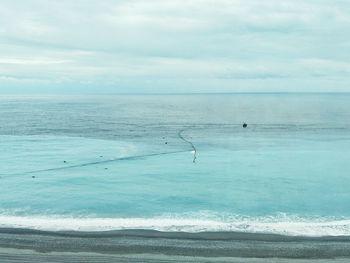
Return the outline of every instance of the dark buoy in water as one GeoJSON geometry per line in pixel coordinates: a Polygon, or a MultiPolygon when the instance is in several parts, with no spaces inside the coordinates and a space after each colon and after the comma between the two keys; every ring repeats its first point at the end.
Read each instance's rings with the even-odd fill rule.
{"type": "Polygon", "coordinates": [[[247,126],[247,123],[243,123],[243,128],[247,128],[248,124],[247,126]]]}
{"type": "Polygon", "coordinates": [[[103,168],[106,170],[108,170],[108,168],[103,168]]]}
{"type": "Polygon", "coordinates": [[[32,176],[32,178],[35,178],[35,176],[32,176]]]}
{"type": "Polygon", "coordinates": [[[168,142],[165,142],[165,144],[168,144],[168,142]]]}
{"type": "Polygon", "coordinates": [[[64,160],[63,162],[66,163],[68,162],[64,160]]]}

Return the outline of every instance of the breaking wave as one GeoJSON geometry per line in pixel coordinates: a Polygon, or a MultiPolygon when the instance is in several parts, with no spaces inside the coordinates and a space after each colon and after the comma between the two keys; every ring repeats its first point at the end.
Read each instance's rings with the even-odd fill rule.
{"type": "Polygon", "coordinates": [[[53,216],[30,216],[0,215],[0,228],[21,228],[52,231],[105,231],[135,229],[152,230],[172,232],[235,232],[276,234],[292,236],[308,236],[312,237],[331,236],[350,236],[350,219],[346,218],[306,217],[291,215],[280,214],[272,216],[259,217],[218,215],[207,213],[197,213],[193,214],[182,214],[164,215],[156,217],[146,218],[112,218],[53,216]]]}

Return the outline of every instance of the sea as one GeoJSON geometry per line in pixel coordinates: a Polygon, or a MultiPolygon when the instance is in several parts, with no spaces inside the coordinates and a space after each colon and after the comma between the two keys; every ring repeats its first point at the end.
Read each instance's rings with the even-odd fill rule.
{"type": "Polygon", "coordinates": [[[30,96],[0,95],[0,227],[44,230],[97,231],[140,229],[173,232],[220,232],[231,231],[249,233],[264,233],[294,236],[350,236],[350,93],[268,93],[246,94],[239,94],[103,95],[36,95],[30,96]]]}

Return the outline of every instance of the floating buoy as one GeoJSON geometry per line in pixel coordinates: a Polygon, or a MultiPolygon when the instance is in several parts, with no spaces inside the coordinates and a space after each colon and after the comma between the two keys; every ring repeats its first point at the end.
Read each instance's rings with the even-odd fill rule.
{"type": "Polygon", "coordinates": [[[247,123],[243,123],[243,128],[247,128],[248,124],[247,126],[247,123]]]}

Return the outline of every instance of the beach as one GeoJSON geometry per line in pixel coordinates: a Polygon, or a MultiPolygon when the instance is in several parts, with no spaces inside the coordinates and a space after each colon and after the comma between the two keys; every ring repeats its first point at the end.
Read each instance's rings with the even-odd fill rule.
{"type": "Polygon", "coordinates": [[[66,232],[56,232],[9,228],[0,230],[0,256],[1,262],[24,259],[20,262],[69,262],[167,262],[293,262],[342,262],[350,262],[350,237],[294,237],[277,235],[227,232],[220,233],[216,232],[191,233],[177,232],[165,232],[142,230],[109,231],[103,232],[78,232],[74,231],[66,232]]]}

